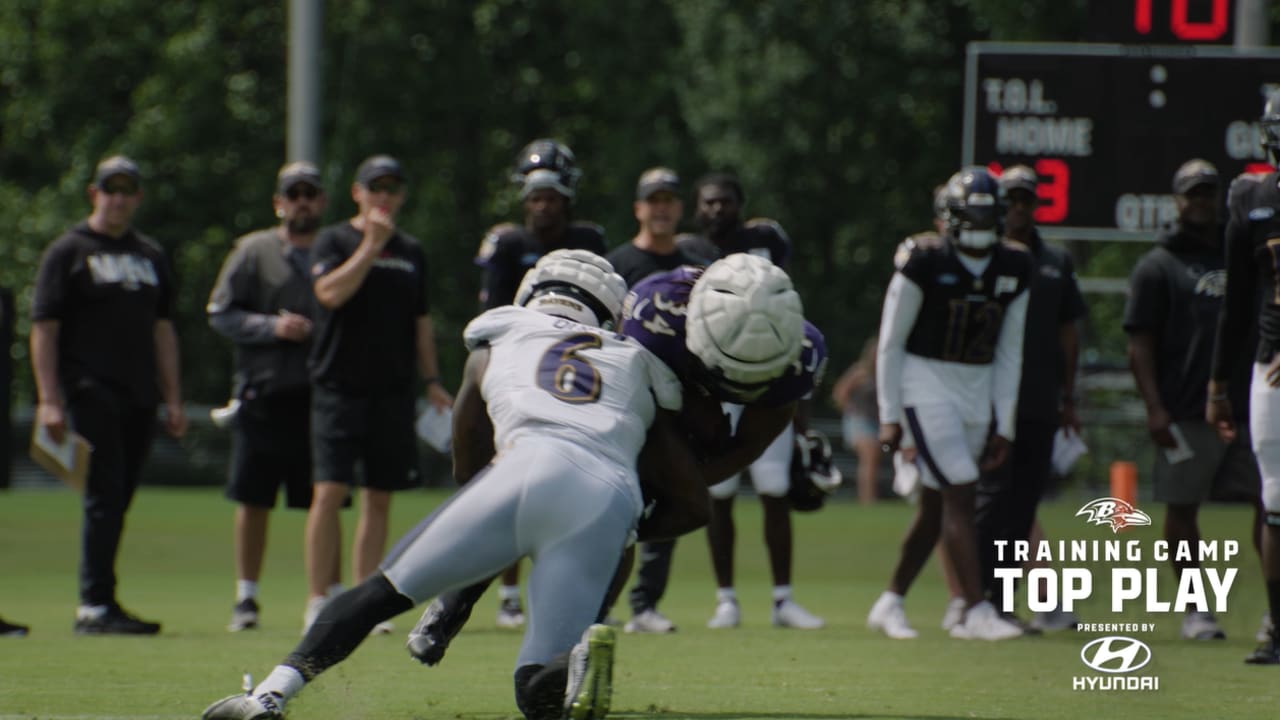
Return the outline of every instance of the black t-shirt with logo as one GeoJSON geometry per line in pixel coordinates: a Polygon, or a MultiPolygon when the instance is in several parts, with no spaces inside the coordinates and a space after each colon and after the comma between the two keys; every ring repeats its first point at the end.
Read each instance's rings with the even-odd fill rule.
{"type": "Polygon", "coordinates": [[[791,255],[791,242],[787,234],[777,222],[766,218],[755,218],[748,221],[729,234],[723,245],[717,243],[706,236],[694,234],[684,234],[676,239],[679,246],[703,264],[709,264],[728,255],[743,252],[769,258],[776,265],[786,269],[791,255]]]}
{"type": "Polygon", "coordinates": [[[699,265],[704,264],[679,246],[671,254],[660,254],[641,249],[629,242],[610,251],[606,258],[613,266],[615,270],[626,282],[628,289],[650,275],[675,269],[683,265],[699,265]]]}
{"type": "MultiPolygon", "coordinates": [[[[1157,385],[1160,397],[1172,420],[1201,420],[1204,416],[1215,334],[1226,287],[1225,259],[1219,248],[1206,246],[1176,228],[1160,232],[1158,246],[1141,257],[1130,277],[1130,290],[1124,313],[1124,328],[1129,335],[1141,332],[1153,336],[1157,385]]],[[[1247,418],[1249,354],[1243,352],[1237,360],[1229,389],[1234,413],[1247,418]]]]}
{"type": "MultiPolygon", "coordinates": [[[[418,373],[416,334],[418,318],[429,313],[425,257],[418,240],[397,230],[389,240],[358,290],[339,308],[330,311],[317,303],[310,367],[313,382],[341,391],[359,393],[412,388],[418,373]]],[[[312,282],[339,267],[351,257],[360,243],[363,233],[347,222],[321,229],[312,247],[312,282]]]]}
{"type": "Polygon", "coordinates": [[[173,280],[165,255],[155,242],[131,229],[118,239],[93,231],[85,221],[62,235],[45,250],[37,276],[32,311],[33,321],[59,321],[58,352],[58,376],[65,395],[88,383],[102,384],[124,394],[129,402],[140,407],[155,405],[160,399],[156,365],[154,334],[156,321],[172,316],[173,280]]]}

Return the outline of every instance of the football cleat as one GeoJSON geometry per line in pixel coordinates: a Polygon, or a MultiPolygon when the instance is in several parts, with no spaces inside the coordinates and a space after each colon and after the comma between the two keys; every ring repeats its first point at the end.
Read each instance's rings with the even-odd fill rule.
{"type": "Polygon", "coordinates": [[[226,697],[210,705],[202,714],[202,720],[278,720],[284,717],[282,699],[273,693],[262,693],[257,696],[245,693],[226,697]]]}
{"type": "Polygon", "coordinates": [[[1225,633],[1218,624],[1215,617],[1211,613],[1194,611],[1186,613],[1182,625],[1181,634],[1183,639],[1202,641],[1219,640],[1225,639],[1225,633]]]}
{"type": "Polygon", "coordinates": [[[565,717],[569,720],[603,720],[610,710],[616,632],[613,628],[602,624],[593,624],[585,631],[581,641],[572,648],[570,655],[565,700],[565,717]]]}
{"type": "Polygon", "coordinates": [[[957,625],[963,620],[966,603],[963,597],[952,597],[948,603],[940,626],[944,630],[949,631],[957,625]]]}
{"type": "Polygon", "coordinates": [[[73,627],[75,634],[90,635],[154,635],[159,633],[161,629],[160,623],[142,620],[114,603],[105,607],[105,611],[92,614],[78,615],[73,627]]]}
{"type": "Polygon", "coordinates": [[[825,621],[820,617],[813,614],[791,599],[775,600],[771,614],[772,624],[776,627],[803,629],[822,629],[825,625],[825,621]]]}
{"type": "Polygon", "coordinates": [[[902,598],[886,591],[879,597],[869,613],[867,620],[867,627],[872,630],[883,632],[888,637],[894,639],[914,639],[919,635],[909,624],[905,615],[902,598]]]}
{"type": "Polygon", "coordinates": [[[624,630],[628,633],[647,633],[662,634],[675,632],[676,626],[667,618],[655,609],[651,608],[636,614],[625,625],[624,630]]]}
{"type": "Polygon", "coordinates": [[[739,626],[740,622],[740,609],[738,603],[733,600],[721,600],[717,605],[712,618],[707,623],[707,627],[713,629],[720,629],[735,628],[739,626]]]}
{"type": "Polygon", "coordinates": [[[1058,609],[1042,612],[1035,612],[1029,624],[1030,627],[1042,632],[1059,631],[1073,628],[1079,623],[1079,619],[1074,612],[1058,609]]]}
{"type": "Polygon", "coordinates": [[[1264,665],[1273,665],[1280,664],[1280,646],[1274,636],[1270,636],[1265,640],[1243,661],[1247,664],[1264,665]]]}
{"type": "Polygon", "coordinates": [[[507,629],[517,629],[521,627],[525,624],[525,617],[521,603],[518,598],[502,600],[498,611],[495,620],[496,625],[500,628],[507,629]]]}
{"type": "MultiPolygon", "coordinates": [[[[441,661],[452,639],[465,623],[466,617],[462,617],[462,622],[452,622],[444,605],[438,597],[430,603],[416,625],[411,629],[406,643],[406,647],[411,657],[428,666],[434,666],[441,661]]],[[[467,616],[470,612],[469,606],[466,611],[467,616]]]]}
{"type": "Polygon", "coordinates": [[[983,601],[970,608],[965,614],[963,621],[951,629],[950,634],[952,638],[997,641],[1021,637],[1024,633],[1020,626],[1003,618],[988,601],[983,601]]]}
{"type": "Polygon", "coordinates": [[[233,609],[231,617],[227,630],[231,632],[237,632],[258,627],[259,616],[259,607],[254,598],[246,598],[236,603],[233,609]]]}
{"type": "Polygon", "coordinates": [[[369,636],[389,635],[394,632],[394,624],[389,621],[384,621],[375,625],[371,630],[369,636]]]}

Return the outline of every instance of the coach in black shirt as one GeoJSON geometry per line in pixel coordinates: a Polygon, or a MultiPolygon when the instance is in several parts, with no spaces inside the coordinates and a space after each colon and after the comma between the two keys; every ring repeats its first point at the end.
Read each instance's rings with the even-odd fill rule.
{"type": "Polygon", "coordinates": [[[38,393],[37,422],[58,442],[71,427],[93,446],[83,503],[79,604],[74,629],[79,634],[156,634],[161,624],[142,620],[123,610],[117,601],[115,563],[127,510],[136,491],[155,427],[157,402],[164,400],[166,431],[181,438],[187,426],[180,398],[178,344],[171,318],[174,285],[161,247],[132,228],[131,221],[142,199],[141,176],[136,163],[120,155],[103,159],[87,192],[93,209],[89,217],[53,242],[43,256],[36,281],[30,341],[33,370],[38,393]]]}
{"type": "Polygon", "coordinates": [[[359,167],[351,192],[359,211],[355,218],[321,230],[312,248],[311,273],[317,306],[311,358],[313,459],[316,482],[306,533],[309,598],[305,622],[309,625],[338,581],[340,530],[338,512],[352,485],[361,485],[361,509],[353,547],[354,582],[372,575],[385,551],[390,493],[416,484],[415,385],[420,372],[429,402],[446,409],[453,399],[440,383],[433,327],[427,295],[427,270],[420,242],[395,226],[395,216],[405,200],[405,178],[399,162],[386,155],[369,157],[359,167]]]}
{"type": "Polygon", "coordinates": [[[684,211],[680,196],[680,181],[676,173],[668,168],[656,167],[644,172],[638,181],[634,212],[639,228],[636,235],[630,242],[613,249],[607,257],[617,273],[621,275],[629,288],[653,273],[668,271],[687,264],[704,264],[675,242],[675,232],[684,211]]]}
{"type": "MultiPolygon", "coordinates": [[[[994,540],[1028,540],[1035,520],[1038,505],[1049,480],[1054,440],[1058,428],[1079,434],[1080,428],[1075,409],[1074,390],[1079,345],[1077,323],[1086,313],[1071,257],[1065,250],[1044,243],[1033,221],[1038,179],[1031,167],[1020,165],[1007,168],[998,180],[1006,201],[1005,239],[1025,247],[1031,253],[1032,267],[1024,341],[1015,436],[1010,461],[982,474],[978,484],[976,517],[984,584],[996,607],[1001,607],[1000,588],[991,571],[996,566],[1017,566],[1010,559],[997,564],[994,540]]],[[[1037,629],[1057,629],[1062,617],[1059,612],[1032,620],[1037,629]]]]}

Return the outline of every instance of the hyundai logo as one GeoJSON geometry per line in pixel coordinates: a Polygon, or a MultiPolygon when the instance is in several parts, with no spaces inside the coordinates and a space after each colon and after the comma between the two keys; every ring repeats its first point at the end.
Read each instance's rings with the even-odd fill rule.
{"type": "Polygon", "coordinates": [[[1137,639],[1120,636],[1107,636],[1089,642],[1081,649],[1081,660],[1089,667],[1097,671],[1107,673],[1126,673],[1136,671],[1149,663],[1152,656],[1149,646],[1137,639]]]}

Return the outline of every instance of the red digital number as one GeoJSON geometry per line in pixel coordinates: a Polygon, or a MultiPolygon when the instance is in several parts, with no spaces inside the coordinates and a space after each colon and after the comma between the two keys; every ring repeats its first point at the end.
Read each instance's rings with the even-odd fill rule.
{"type": "Polygon", "coordinates": [[[1065,161],[1054,158],[1042,158],[1037,160],[1034,167],[1039,179],[1036,192],[1042,202],[1035,210],[1033,217],[1036,222],[1045,223],[1061,223],[1068,216],[1069,204],[1070,170],[1065,161]]]}
{"type": "MultiPolygon", "coordinates": [[[[1170,30],[1177,39],[1188,41],[1219,41],[1226,32],[1228,25],[1229,0],[1207,0],[1210,4],[1210,19],[1206,21],[1194,21],[1190,19],[1189,7],[1191,0],[1170,0],[1170,30]]],[[[1153,22],[1152,0],[1135,0],[1134,7],[1133,29],[1140,35],[1151,34],[1153,22]]]]}
{"type": "MultiPolygon", "coordinates": [[[[1040,158],[1034,162],[1034,169],[1038,177],[1036,192],[1040,202],[1033,215],[1034,221],[1042,223],[1060,223],[1066,219],[1069,209],[1070,170],[1065,161],[1055,158],[1040,158]]],[[[1004,169],[1001,163],[992,161],[986,167],[997,178],[1002,174],[1004,169]]]]}

